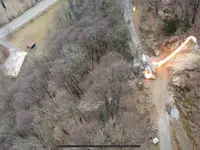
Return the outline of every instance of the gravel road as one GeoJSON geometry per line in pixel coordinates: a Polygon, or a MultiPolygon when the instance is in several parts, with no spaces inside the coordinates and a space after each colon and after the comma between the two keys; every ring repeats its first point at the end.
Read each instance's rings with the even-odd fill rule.
{"type": "MultiPolygon", "coordinates": [[[[167,98],[167,94],[168,88],[167,90],[168,80],[168,72],[163,68],[158,69],[158,78],[153,82],[152,89],[152,99],[154,102],[156,106],[157,111],[158,129],[158,135],[160,143],[160,150],[172,150],[171,138],[169,124],[169,120],[168,115],[165,111],[165,99],[167,98]]],[[[132,1],[130,0],[123,0],[124,12],[124,18],[128,26],[129,32],[130,30],[131,39],[136,48],[141,48],[141,43],[136,31],[132,18],[132,1]]]]}

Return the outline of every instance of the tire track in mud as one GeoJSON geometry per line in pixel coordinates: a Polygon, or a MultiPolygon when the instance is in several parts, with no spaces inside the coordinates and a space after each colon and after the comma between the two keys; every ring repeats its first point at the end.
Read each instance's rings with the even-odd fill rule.
{"type": "Polygon", "coordinates": [[[158,133],[160,144],[160,150],[172,150],[171,137],[170,132],[169,117],[165,110],[165,100],[167,99],[168,93],[168,73],[165,67],[164,66],[157,69],[157,78],[153,83],[152,88],[151,86],[152,92],[152,99],[156,107],[156,111],[158,120],[157,124],[158,126],[158,133]]]}

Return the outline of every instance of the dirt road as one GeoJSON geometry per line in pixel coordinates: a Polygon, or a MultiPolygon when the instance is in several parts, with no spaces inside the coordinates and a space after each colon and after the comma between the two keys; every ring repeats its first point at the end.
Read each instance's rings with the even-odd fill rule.
{"type": "MultiPolygon", "coordinates": [[[[167,90],[168,80],[168,74],[167,70],[163,67],[161,68],[159,68],[157,74],[158,75],[156,80],[153,83],[152,88],[151,86],[152,92],[152,99],[154,102],[156,106],[157,111],[157,115],[156,117],[158,121],[157,126],[158,124],[158,134],[160,142],[160,150],[172,150],[171,138],[170,134],[169,121],[168,114],[166,114],[165,109],[165,101],[167,97],[167,93],[168,89],[167,90]]],[[[131,0],[123,0],[124,10],[124,17],[126,22],[127,22],[129,30],[131,35],[131,39],[136,48],[138,47],[140,52],[141,52],[141,43],[139,38],[133,21],[132,14],[132,4],[131,0]]]]}
{"type": "Polygon", "coordinates": [[[165,110],[165,100],[167,99],[168,93],[168,73],[164,66],[160,67],[162,68],[158,68],[157,73],[157,78],[153,83],[152,88],[151,86],[152,92],[152,100],[153,100],[156,107],[157,116],[156,116],[158,123],[158,134],[160,142],[160,150],[172,150],[171,137],[170,132],[169,121],[169,117],[165,110]]]}
{"type": "Polygon", "coordinates": [[[123,0],[122,2],[124,6],[124,18],[126,23],[127,23],[131,38],[131,40],[133,43],[136,49],[137,48],[141,48],[141,43],[136,30],[132,17],[132,4],[131,0],[123,0]]]}

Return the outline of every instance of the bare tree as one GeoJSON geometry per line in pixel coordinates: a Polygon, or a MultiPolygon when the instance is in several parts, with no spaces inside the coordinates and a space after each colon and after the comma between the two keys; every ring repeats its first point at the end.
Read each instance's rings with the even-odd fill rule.
{"type": "Polygon", "coordinates": [[[32,150],[36,149],[41,150],[45,150],[45,149],[40,141],[36,138],[32,136],[29,137],[25,139],[23,138],[17,138],[16,141],[15,139],[13,144],[10,149],[11,150],[23,150],[21,149],[26,150],[32,150]]]}
{"type": "MultiPolygon", "coordinates": [[[[98,117],[95,121],[95,127],[92,121],[87,119],[84,113],[76,107],[81,101],[88,98],[92,99],[94,97],[86,97],[87,92],[94,96],[99,95],[99,101],[107,102],[107,111],[110,118],[114,119],[119,110],[119,103],[123,93],[123,83],[127,82],[130,75],[130,69],[128,63],[122,58],[128,58],[129,54],[127,29],[120,11],[114,0],[109,5],[101,3],[108,0],[97,0],[93,1],[87,0],[85,1],[79,0],[71,4],[71,9],[75,11],[75,15],[76,19],[69,19],[67,9],[61,13],[62,17],[58,19],[56,23],[60,24],[55,32],[51,33],[47,43],[47,53],[40,59],[29,59],[27,63],[29,65],[24,67],[20,77],[16,79],[15,86],[8,90],[8,94],[12,95],[10,106],[11,110],[14,114],[13,132],[11,136],[12,140],[8,142],[10,146],[6,145],[6,149],[17,150],[22,149],[26,150],[33,149],[49,149],[54,146],[53,135],[53,130],[58,123],[61,127],[61,131],[63,131],[69,140],[80,136],[77,131],[86,131],[83,139],[77,139],[78,142],[85,143],[90,143],[91,136],[87,133],[91,131],[94,136],[98,131],[98,117]],[[112,55],[105,57],[103,56],[112,51],[115,52],[116,59],[110,60],[112,55]],[[92,82],[86,87],[79,82],[86,82],[92,82]],[[102,11],[102,4],[104,7],[102,11]],[[92,128],[85,128],[88,126],[92,128]]],[[[2,140],[3,142],[7,137],[3,137],[2,140]]]]}
{"type": "Polygon", "coordinates": [[[200,0],[195,0],[195,5],[194,3],[193,11],[192,24],[196,23],[195,22],[196,17],[200,3],[200,0]]]}
{"type": "Polygon", "coordinates": [[[150,5],[150,7],[153,11],[154,9],[157,16],[158,15],[159,5],[160,7],[161,0],[150,0],[148,1],[150,5]]]}
{"type": "Polygon", "coordinates": [[[33,114],[30,112],[25,110],[21,110],[17,112],[16,117],[16,129],[18,130],[18,134],[20,134],[26,136],[30,134],[31,133],[30,126],[33,120],[33,114]]]}
{"type": "Polygon", "coordinates": [[[1,0],[2,7],[6,10],[6,6],[3,0],[1,0]]]}

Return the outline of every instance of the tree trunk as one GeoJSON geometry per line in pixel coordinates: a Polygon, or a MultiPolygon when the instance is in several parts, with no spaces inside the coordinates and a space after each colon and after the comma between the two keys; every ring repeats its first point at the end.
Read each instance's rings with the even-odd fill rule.
{"type": "Polygon", "coordinates": [[[1,0],[2,7],[6,10],[6,6],[3,0],[1,0]]]}
{"type": "Polygon", "coordinates": [[[195,6],[193,10],[194,12],[192,20],[192,24],[196,23],[195,22],[196,17],[199,5],[200,5],[200,0],[197,0],[197,4],[195,6]]]}

